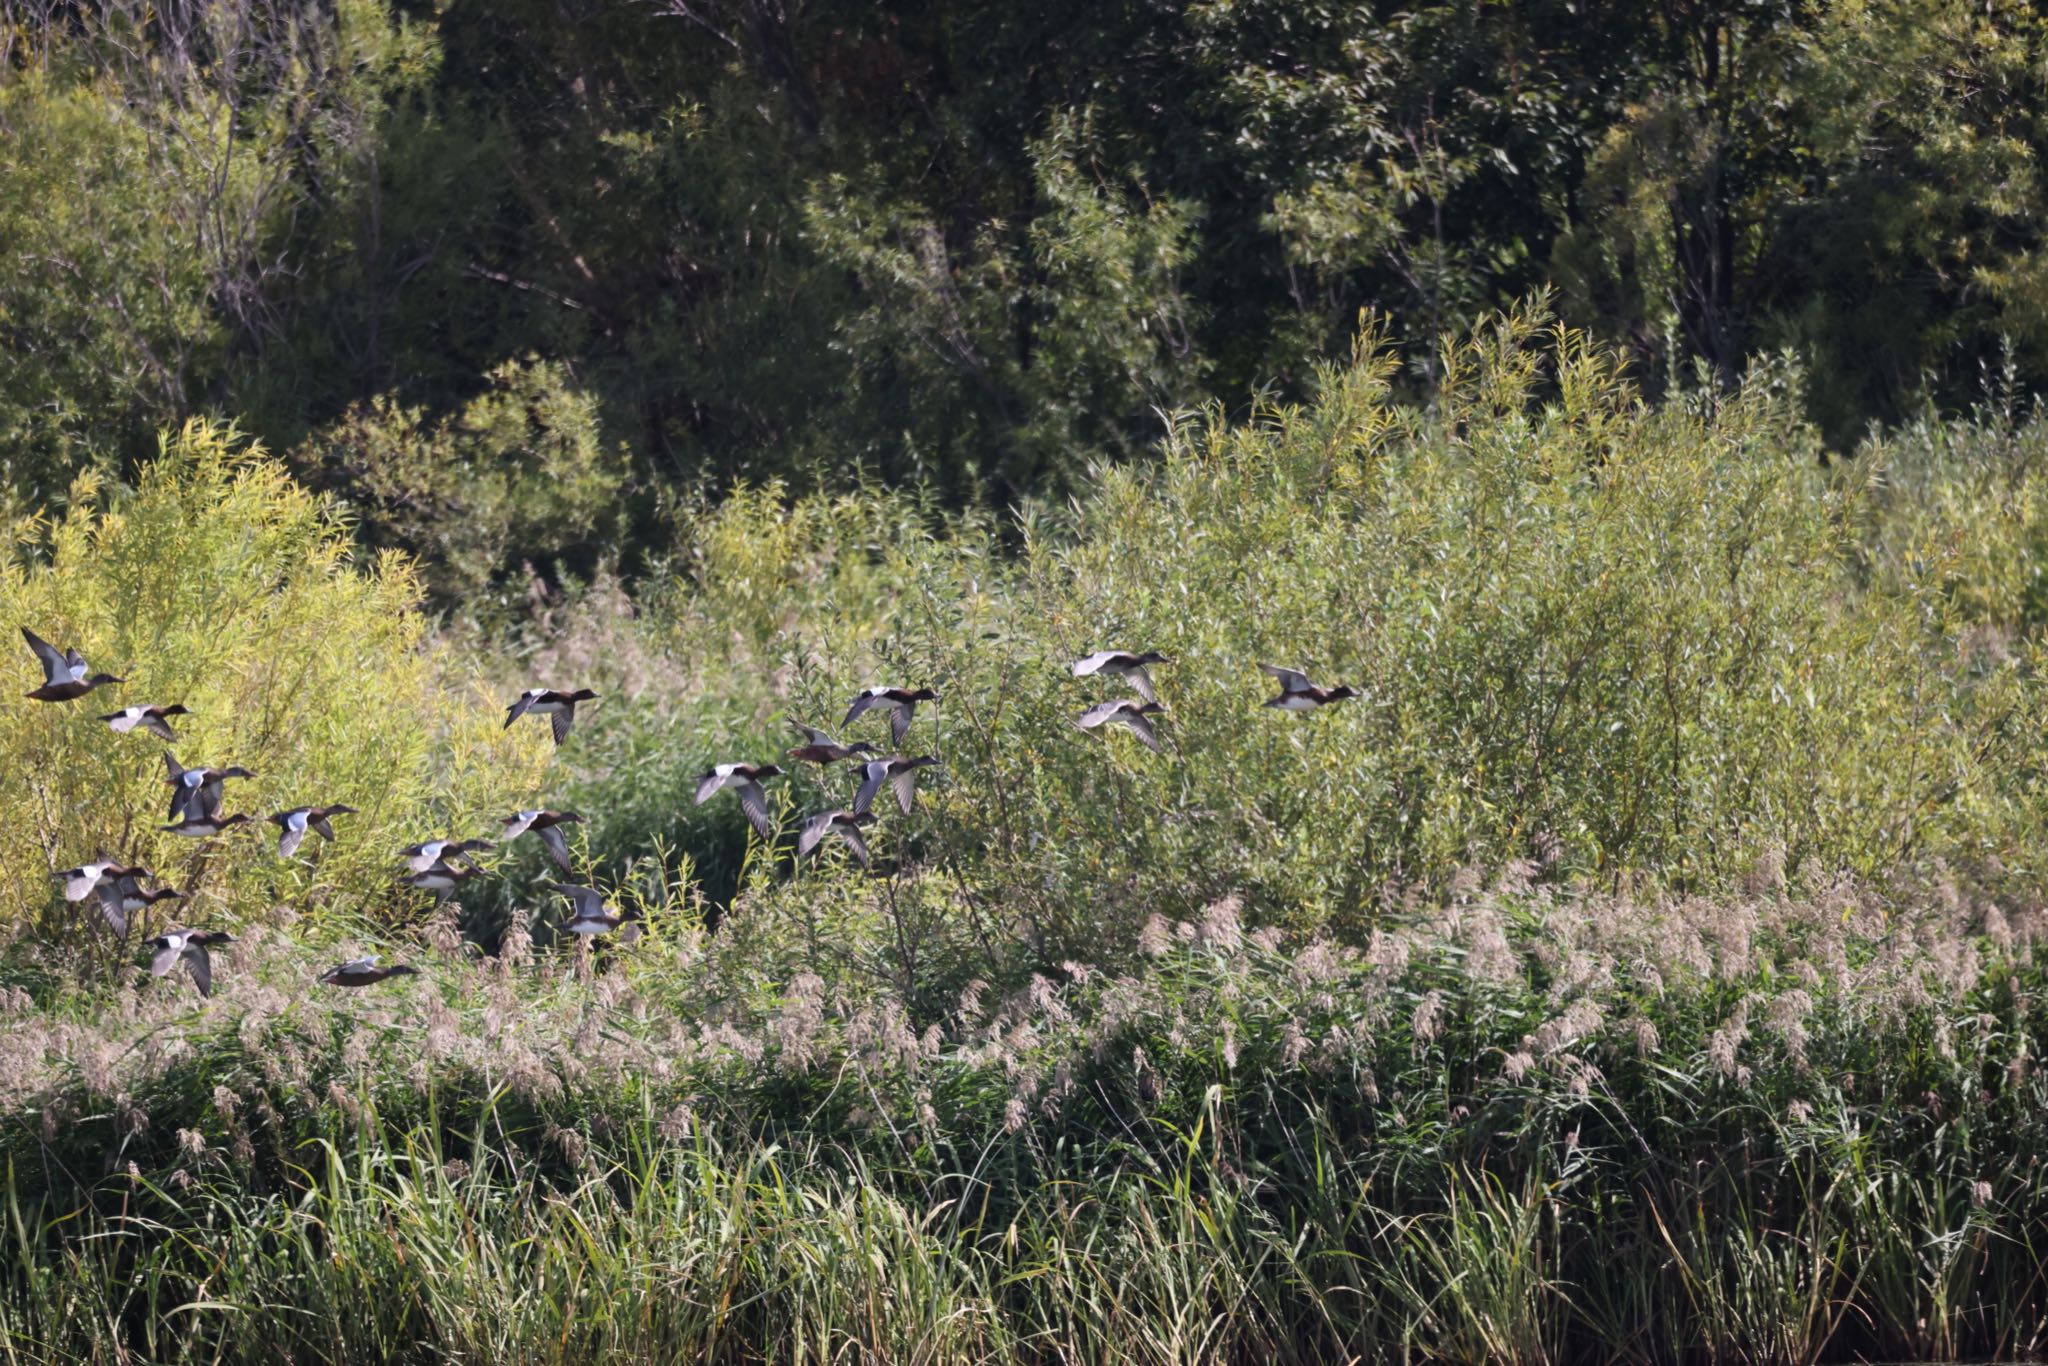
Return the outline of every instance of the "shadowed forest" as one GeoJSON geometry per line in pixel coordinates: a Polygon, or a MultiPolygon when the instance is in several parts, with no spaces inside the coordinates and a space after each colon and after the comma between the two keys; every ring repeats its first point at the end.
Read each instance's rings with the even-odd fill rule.
{"type": "Polygon", "coordinates": [[[0,624],[24,629],[0,711],[0,1362],[1579,1363],[2037,1359],[2048,1347],[2048,421],[2048,15],[1995,0],[1446,3],[535,0],[0,0],[0,624]]]}

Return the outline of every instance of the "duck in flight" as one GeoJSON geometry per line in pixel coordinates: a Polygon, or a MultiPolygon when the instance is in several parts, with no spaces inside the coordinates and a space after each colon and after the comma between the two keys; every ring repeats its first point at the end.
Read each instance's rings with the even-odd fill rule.
{"type": "Polygon", "coordinates": [[[565,872],[573,872],[565,835],[560,827],[566,824],[582,823],[585,819],[577,812],[560,812],[544,809],[519,811],[501,820],[501,842],[508,842],[530,831],[537,835],[557,865],[565,872]]]}
{"type": "Polygon", "coordinates": [[[124,678],[105,673],[88,674],[88,665],[82,654],[74,647],[61,652],[24,626],[20,628],[22,635],[43,666],[46,682],[25,694],[26,698],[48,702],[61,702],[73,700],[102,686],[126,683],[124,678]]]}
{"type": "Polygon", "coordinates": [[[217,814],[222,803],[224,780],[231,778],[248,779],[258,775],[239,765],[218,769],[204,767],[184,768],[167,750],[163,756],[167,771],[165,783],[174,788],[167,817],[171,821],[202,819],[217,814]]]}
{"type": "Polygon", "coordinates": [[[265,819],[280,826],[281,832],[277,848],[277,856],[281,859],[290,859],[299,848],[309,829],[318,833],[331,843],[336,837],[329,818],[344,814],[356,814],[356,808],[342,804],[325,806],[305,806],[275,813],[265,819]]]}
{"type": "Polygon", "coordinates": [[[1362,695],[1359,691],[1347,685],[1325,688],[1314,685],[1302,670],[1261,663],[1258,667],[1279,682],[1282,692],[1262,705],[1292,711],[1309,711],[1340,701],[1362,695]]]}
{"type": "Polygon", "coordinates": [[[181,821],[157,827],[162,831],[196,839],[216,836],[231,828],[250,822],[253,818],[243,812],[221,817],[217,810],[202,816],[191,816],[181,821]]]}
{"type": "Polygon", "coordinates": [[[512,723],[529,712],[550,717],[554,743],[558,746],[564,742],[572,727],[577,703],[598,699],[599,694],[587,688],[564,691],[534,688],[526,691],[508,707],[504,727],[509,728],[512,723]]]}
{"type": "Polygon", "coordinates": [[[848,745],[842,745],[826,732],[802,725],[792,719],[790,723],[805,739],[805,743],[786,752],[786,756],[799,761],[827,765],[849,759],[858,755],[876,753],[875,745],[861,740],[848,745]]]}
{"type": "Polygon", "coordinates": [[[1158,699],[1147,665],[1170,663],[1166,656],[1155,650],[1132,652],[1111,650],[1094,653],[1072,664],[1072,675],[1079,677],[1108,674],[1124,678],[1146,703],[1157,703],[1158,699]]]}
{"type": "Polygon", "coordinates": [[[370,986],[392,977],[418,975],[418,969],[398,963],[388,967],[379,966],[380,955],[373,955],[347,961],[322,973],[317,980],[328,985],[355,988],[370,986]]]}
{"type": "Polygon", "coordinates": [[[916,773],[919,769],[936,765],[940,762],[935,756],[925,755],[912,758],[899,755],[865,762],[860,767],[862,780],[852,807],[854,814],[867,814],[884,781],[892,785],[900,807],[907,816],[912,810],[915,798],[916,773]]]}
{"type": "Polygon", "coordinates": [[[1139,701],[1125,698],[1101,702],[1087,709],[1076,721],[1077,726],[1085,731],[1092,731],[1106,725],[1119,725],[1127,729],[1151,750],[1161,752],[1161,745],[1149,716],[1163,713],[1166,709],[1155,701],[1139,701]]]}
{"type": "Polygon", "coordinates": [[[763,780],[782,775],[783,770],[774,765],[754,765],[742,763],[723,763],[702,774],[695,792],[695,804],[700,806],[721,790],[728,789],[734,791],[747,818],[763,839],[773,839],[775,832],[774,820],[768,809],[764,790],[760,785],[763,780]]]}
{"type": "Polygon", "coordinates": [[[485,870],[465,860],[460,864],[437,863],[423,871],[406,874],[400,880],[413,889],[434,892],[437,904],[444,901],[464,882],[485,875],[485,870]]]}
{"type": "Polygon", "coordinates": [[[151,973],[158,978],[167,976],[182,963],[188,972],[202,997],[210,996],[212,984],[212,966],[208,947],[232,942],[232,936],[224,931],[199,931],[185,929],[168,931],[148,942],[155,950],[151,964],[151,973]]]}
{"type": "Polygon", "coordinates": [[[587,886],[550,882],[546,886],[571,901],[571,918],[563,925],[566,932],[579,936],[587,942],[597,936],[614,932],[624,923],[624,917],[605,904],[599,892],[587,886]]]}
{"type": "Polygon", "coordinates": [[[168,741],[174,741],[178,738],[166,718],[189,714],[188,709],[180,703],[166,706],[152,705],[130,706],[116,712],[96,717],[116,733],[124,734],[140,727],[168,741]]]}
{"type": "Polygon", "coordinates": [[[96,888],[103,918],[117,938],[125,938],[129,931],[131,916],[158,902],[173,899],[182,899],[183,893],[172,887],[162,887],[148,891],[142,891],[137,875],[130,873],[119,877],[102,880],[96,888]]]}
{"type": "Polygon", "coordinates": [[[54,872],[52,877],[63,883],[63,896],[66,901],[79,902],[91,895],[104,879],[125,877],[146,877],[150,875],[149,870],[141,866],[125,867],[102,853],[99,861],[71,869],[54,872]]]}
{"type": "Polygon", "coordinates": [[[861,827],[874,822],[876,818],[870,813],[858,813],[842,809],[823,812],[807,818],[801,827],[797,849],[799,856],[808,855],[830,835],[844,840],[864,869],[870,865],[869,849],[861,833],[861,827]]]}
{"type": "Polygon", "coordinates": [[[927,686],[912,690],[896,687],[870,687],[857,694],[842,724],[842,728],[851,724],[862,715],[871,710],[888,710],[892,742],[901,747],[910,727],[917,703],[937,700],[937,693],[927,686]]]}
{"type": "Polygon", "coordinates": [[[490,840],[478,839],[454,840],[443,838],[426,841],[404,848],[398,852],[409,870],[415,873],[425,873],[441,865],[451,857],[475,867],[474,860],[467,857],[470,852],[492,849],[496,846],[490,840]]]}

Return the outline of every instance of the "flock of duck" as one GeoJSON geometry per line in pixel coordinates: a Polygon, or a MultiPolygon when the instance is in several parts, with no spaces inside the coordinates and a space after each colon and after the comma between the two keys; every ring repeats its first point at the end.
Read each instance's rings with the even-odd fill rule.
{"type": "MultiPolygon", "coordinates": [[[[799,829],[796,854],[808,857],[829,837],[841,841],[865,869],[871,860],[863,829],[877,820],[872,805],[886,783],[906,816],[913,810],[918,772],[941,762],[935,755],[884,754],[867,740],[846,744],[791,719],[803,741],[785,757],[823,767],[854,761],[860,780],[850,805],[806,816],[799,829]]],[[[563,827],[584,820],[578,812],[523,809],[502,819],[497,840],[434,838],[400,849],[401,883],[445,900],[462,883],[485,872],[469,855],[532,832],[564,873],[574,874],[563,827]]],[[[1091,654],[1070,666],[1074,677],[1108,676],[1123,680],[1138,696],[1098,701],[1075,720],[1084,732],[1119,725],[1156,753],[1162,749],[1153,718],[1164,712],[1148,668],[1169,662],[1161,652],[1109,650],[1091,654]]],[[[97,861],[53,873],[67,902],[97,897],[102,917],[117,937],[126,938],[134,918],[159,902],[183,898],[175,887],[143,887],[151,872],[101,853],[97,861]]],[[[257,776],[240,765],[185,767],[166,749],[166,784],[172,789],[164,832],[195,839],[212,838],[254,819],[246,813],[223,814],[227,781],[257,776]]],[[[722,791],[733,791],[748,821],[765,840],[777,834],[762,783],[785,772],[775,764],[719,763],[701,775],[693,799],[700,806],[722,791]]],[[[125,678],[92,672],[76,647],[61,651],[24,626],[21,633],[43,667],[46,680],[25,697],[49,703],[67,703],[125,678]]],[[[170,927],[143,942],[153,950],[151,973],[162,978],[183,965],[202,996],[210,994],[214,974],[209,948],[233,941],[226,931],[170,927]]],[[[933,689],[879,686],[857,693],[841,725],[843,730],[871,712],[887,715],[892,747],[902,751],[919,704],[939,700],[933,689]]],[[[506,729],[525,715],[547,716],[556,747],[570,736],[577,704],[598,699],[595,691],[532,688],[507,707],[506,729]]],[[[624,920],[591,886],[551,881],[544,885],[567,899],[572,910],[562,929],[586,941],[619,929],[624,920]]],[[[333,818],[356,813],[349,805],[295,806],[264,818],[279,827],[277,857],[292,859],[309,831],[334,841],[333,818]]],[[[1281,688],[1264,706],[1307,712],[1359,695],[1351,686],[1319,687],[1300,669],[1260,664],[1281,688]]],[[[181,704],[139,704],[96,717],[119,735],[142,729],[168,742],[177,740],[170,718],[192,714],[181,704]]],[[[374,955],[338,964],[317,978],[327,986],[363,987],[418,971],[404,964],[385,965],[374,955]]]]}

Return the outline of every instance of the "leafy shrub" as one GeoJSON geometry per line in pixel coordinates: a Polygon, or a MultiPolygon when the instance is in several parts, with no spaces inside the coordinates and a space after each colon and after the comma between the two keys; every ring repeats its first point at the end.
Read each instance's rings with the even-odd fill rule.
{"type": "Polygon", "coordinates": [[[386,396],[356,406],[297,452],[294,464],[345,491],[362,518],[361,531],[374,544],[400,547],[419,557],[430,587],[444,600],[462,600],[473,613],[488,608],[483,590],[517,559],[551,563],[578,552],[587,562],[603,528],[618,522],[625,461],[603,439],[594,397],[573,387],[562,365],[531,359],[503,364],[488,375],[488,387],[457,414],[438,423],[386,396]]]}
{"type": "MultiPolygon", "coordinates": [[[[1606,352],[1524,316],[1444,351],[1439,400],[1424,411],[1394,401],[1390,358],[1370,350],[1327,377],[1315,405],[1182,421],[1157,469],[1107,469],[1070,508],[1024,512],[1010,557],[984,523],[948,523],[895,495],[783,501],[766,488],[683,525],[684,560],[574,650],[581,665],[631,659],[633,702],[599,719],[575,784],[583,807],[639,811],[618,836],[660,831],[710,865],[736,869],[746,836],[735,810],[679,816],[690,777],[716,758],[768,759],[785,746],[779,713],[834,729],[856,687],[888,681],[937,687],[908,744],[945,760],[917,816],[878,835],[884,859],[934,881],[927,900],[972,907],[988,943],[1016,946],[1012,968],[1126,953],[1147,913],[1183,915],[1223,895],[1242,895],[1253,920],[1362,935],[1415,888],[1440,888],[1465,864],[1532,861],[1550,877],[1709,890],[1739,885],[1761,857],[1873,874],[1937,857],[1980,875],[2034,866],[2042,834],[2027,716],[2040,697],[2036,646],[1958,654],[1972,608],[1948,578],[1916,570],[1873,460],[1844,470],[1823,467],[1791,386],[1769,373],[1713,401],[1646,407],[1606,352]],[[1104,647],[1163,649],[1164,756],[1075,730],[1073,717],[1119,685],[1069,677],[1068,662],[1104,647]],[[1297,664],[1366,695],[1310,717],[1266,711],[1261,661],[1297,664]]],[[[1926,502],[1926,536],[1993,537],[1966,463],[1938,478],[1959,502],[1926,502]]],[[[845,800],[851,779],[845,769],[788,780],[793,815],[845,800]]],[[[766,858],[749,898],[847,913],[773,881],[766,858]]],[[[879,892],[856,895],[878,950],[896,937],[879,892]]],[[[1997,564],[2031,563],[2018,543],[1997,564]]]]}
{"type": "MultiPolygon", "coordinates": [[[[129,681],[63,705],[17,700],[0,709],[0,754],[19,779],[0,793],[0,820],[13,833],[0,853],[0,889],[8,934],[34,933],[47,948],[88,948],[104,939],[95,902],[61,903],[49,874],[91,859],[101,848],[146,864],[188,894],[175,913],[185,922],[237,924],[275,909],[398,918],[407,906],[394,884],[393,850],[445,828],[470,829],[538,790],[546,742],[499,728],[498,704],[461,661],[428,645],[417,584],[407,563],[393,555],[358,564],[334,508],[296,485],[278,462],[219,427],[194,422],[175,435],[132,490],[81,477],[63,514],[30,522],[0,571],[0,621],[24,625],[129,681]],[[298,861],[278,862],[267,823],[197,842],[158,832],[168,806],[163,750],[189,765],[244,765],[259,776],[227,785],[224,809],[262,816],[293,805],[347,803],[360,813],[339,818],[336,843],[309,837],[298,861]],[[92,717],[137,702],[188,706],[170,746],[140,731],[116,736],[92,717]]],[[[42,681],[25,647],[14,658],[22,690],[42,681]]]]}

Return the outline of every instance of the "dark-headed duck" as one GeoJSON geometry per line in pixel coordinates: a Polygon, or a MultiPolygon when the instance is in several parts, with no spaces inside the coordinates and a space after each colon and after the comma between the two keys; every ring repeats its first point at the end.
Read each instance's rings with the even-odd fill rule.
{"type": "Polygon", "coordinates": [[[212,981],[212,969],[208,947],[232,942],[232,936],[224,931],[171,930],[148,941],[155,950],[151,965],[151,973],[158,978],[167,976],[182,962],[203,997],[210,996],[212,981]]]}
{"type": "Polygon", "coordinates": [[[188,709],[180,703],[165,706],[151,705],[130,706],[116,712],[97,717],[116,733],[124,734],[140,727],[168,741],[175,741],[177,737],[166,718],[190,714],[188,709]]]}
{"type": "Polygon", "coordinates": [[[217,814],[222,803],[224,780],[231,778],[254,778],[256,774],[238,765],[217,769],[205,767],[184,768],[167,750],[163,755],[167,772],[165,783],[173,788],[167,819],[174,822],[184,819],[204,818],[217,814]]]}
{"type": "Polygon", "coordinates": [[[356,814],[356,809],[343,803],[325,806],[305,806],[274,813],[265,819],[280,826],[281,832],[276,855],[281,859],[288,859],[298,850],[309,828],[332,842],[336,837],[329,818],[337,815],[356,814]]]}
{"type": "Polygon", "coordinates": [[[876,752],[875,746],[868,742],[862,741],[844,746],[824,731],[805,726],[791,719],[790,723],[805,739],[806,743],[787,751],[786,756],[799,761],[827,765],[863,754],[872,754],[876,752]]]}
{"type": "Polygon", "coordinates": [[[734,791],[747,818],[763,839],[773,839],[776,825],[768,809],[764,789],[759,785],[763,780],[781,775],[783,771],[778,766],[738,763],[717,764],[700,776],[695,795],[695,804],[702,805],[723,788],[734,791]]]}
{"type": "Polygon", "coordinates": [[[172,887],[162,887],[148,891],[141,890],[138,877],[132,874],[103,880],[96,889],[103,918],[116,936],[125,938],[130,928],[130,916],[158,902],[173,899],[182,899],[183,893],[172,887]]]}
{"type": "Polygon", "coordinates": [[[1303,671],[1263,663],[1258,666],[1278,681],[1282,690],[1279,695],[1265,702],[1264,706],[1293,711],[1310,711],[1326,705],[1361,695],[1357,690],[1347,685],[1325,688],[1314,685],[1303,671]]]}
{"type": "Polygon", "coordinates": [[[124,683],[126,679],[105,673],[88,674],[87,661],[75,647],[61,652],[24,626],[20,628],[22,635],[42,665],[46,676],[44,684],[24,694],[30,699],[49,702],[61,702],[75,699],[101,686],[124,683]]]}
{"type": "Polygon", "coordinates": [[[417,975],[418,969],[405,965],[379,966],[379,955],[372,955],[348,961],[322,972],[318,979],[323,984],[353,988],[370,986],[392,977],[417,975]]]}
{"type": "Polygon", "coordinates": [[[891,783],[902,811],[907,815],[913,809],[917,769],[938,765],[939,761],[935,756],[927,755],[912,758],[899,755],[865,762],[860,767],[862,781],[856,795],[852,809],[857,814],[867,814],[884,781],[891,783]]]}
{"type": "Polygon", "coordinates": [[[600,695],[587,688],[564,691],[537,688],[528,690],[508,706],[505,728],[528,712],[550,716],[554,743],[559,746],[570,733],[577,703],[596,699],[600,695]]]}
{"type": "Polygon", "coordinates": [[[521,810],[502,820],[501,840],[508,842],[529,831],[537,835],[557,865],[565,872],[572,871],[569,852],[562,825],[583,822],[584,818],[574,811],[558,812],[545,809],[521,810]]]}
{"type": "Polygon", "coordinates": [[[1071,671],[1075,677],[1086,677],[1101,673],[1122,677],[1130,684],[1144,701],[1155,703],[1159,701],[1146,666],[1170,662],[1165,655],[1157,651],[1128,652],[1111,650],[1094,653],[1074,663],[1071,671]]]}
{"type": "Polygon", "coordinates": [[[1150,749],[1158,753],[1162,749],[1149,716],[1164,713],[1165,708],[1155,701],[1139,701],[1126,698],[1101,702],[1089,708],[1075,722],[1080,729],[1092,731],[1105,725],[1119,725],[1125,727],[1150,749]]]}
{"type": "Polygon", "coordinates": [[[842,724],[849,725],[866,712],[875,709],[887,709],[890,714],[890,728],[893,744],[902,745],[912,721],[917,702],[937,701],[937,693],[929,687],[921,687],[913,690],[895,687],[870,687],[856,696],[842,724]]]}
{"type": "Polygon", "coordinates": [[[861,827],[874,822],[875,818],[871,813],[857,813],[843,809],[823,812],[807,818],[801,828],[797,849],[799,856],[808,855],[828,836],[836,836],[845,842],[864,868],[869,866],[869,851],[861,832],[861,827]]]}

